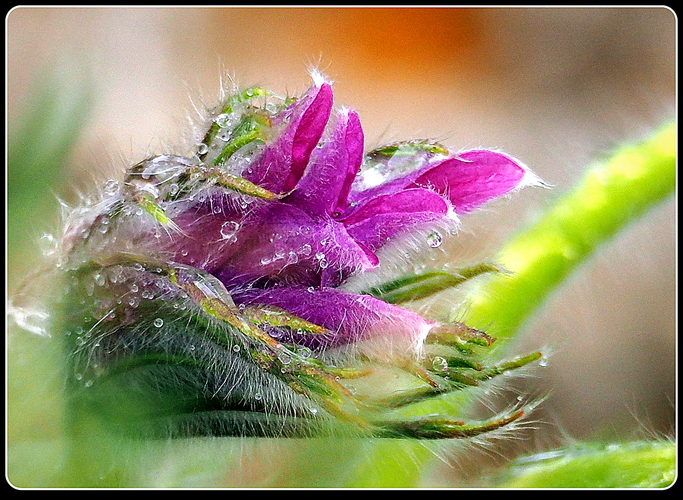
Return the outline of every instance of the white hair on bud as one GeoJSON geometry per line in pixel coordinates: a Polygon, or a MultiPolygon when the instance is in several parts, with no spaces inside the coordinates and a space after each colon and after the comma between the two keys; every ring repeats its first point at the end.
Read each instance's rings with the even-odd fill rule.
{"type": "Polygon", "coordinates": [[[329,79],[317,68],[311,67],[309,70],[310,77],[311,77],[315,86],[319,87],[326,83],[330,84],[334,83],[329,79]]]}

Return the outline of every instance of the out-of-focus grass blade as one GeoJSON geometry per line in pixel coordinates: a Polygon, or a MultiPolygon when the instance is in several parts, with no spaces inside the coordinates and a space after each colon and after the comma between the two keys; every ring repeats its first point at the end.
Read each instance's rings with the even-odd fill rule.
{"type": "Polygon", "coordinates": [[[567,448],[550,451],[518,459],[504,473],[496,487],[507,488],[665,488],[670,486],[676,478],[676,444],[671,442],[654,440],[612,444],[586,443],[567,448]]]}
{"type": "MultiPolygon", "coordinates": [[[[31,93],[17,121],[8,124],[6,207],[6,227],[8,291],[12,293],[18,280],[41,265],[36,261],[41,258],[36,239],[42,231],[52,231],[58,228],[59,203],[55,195],[60,192],[64,181],[64,166],[73,145],[84,125],[90,109],[90,96],[88,92],[55,74],[49,73],[31,93]]],[[[12,484],[19,487],[51,487],[60,470],[67,445],[62,432],[62,364],[60,345],[57,341],[15,329],[10,323],[7,333],[7,477],[12,484]]],[[[42,286],[46,289],[54,284],[47,280],[42,286]]]]}

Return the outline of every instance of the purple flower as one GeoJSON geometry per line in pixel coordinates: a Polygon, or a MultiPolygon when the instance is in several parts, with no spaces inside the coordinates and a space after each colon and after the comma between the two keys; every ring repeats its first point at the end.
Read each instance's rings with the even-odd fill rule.
{"type": "Polygon", "coordinates": [[[464,437],[504,426],[522,415],[521,411],[472,428],[456,420],[389,421],[374,413],[472,385],[537,359],[537,354],[488,368],[475,359],[474,346],[490,345],[491,337],[460,324],[440,324],[393,303],[418,291],[443,289],[493,267],[482,264],[458,276],[437,272],[405,277],[369,290],[353,291],[349,280],[381,266],[386,245],[417,235],[423,238],[490,201],[537,180],[517,159],[485,148],[457,153],[428,140],[394,143],[366,153],[359,115],[350,109],[334,109],[331,85],[320,78],[300,99],[273,102],[263,89],[250,89],[231,97],[215,115],[194,156],[159,155],[130,167],[122,183],[110,181],[100,202],[74,210],[63,234],[64,258],[59,267],[67,274],[63,326],[71,351],[72,385],[85,407],[98,406],[116,417],[118,405],[110,405],[110,390],[134,410],[134,420],[148,418],[127,401],[138,398],[150,407],[150,433],[303,436],[318,433],[318,409],[374,436],[427,438],[464,437]],[[350,361],[360,359],[393,363],[419,378],[427,387],[408,390],[375,404],[353,396],[340,380],[363,375],[350,361]],[[80,390],[84,375],[100,381],[102,392],[80,390]]]}
{"type": "Polygon", "coordinates": [[[413,319],[413,314],[370,297],[355,297],[334,289],[354,274],[373,269],[381,263],[378,253],[387,243],[411,231],[423,229],[467,213],[493,199],[533,182],[534,178],[520,162],[503,153],[483,149],[454,153],[439,145],[424,141],[393,144],[364,156],[364,136],[358,115],[349,109],[333,109],[331,85],[320,81],[299,99],[270,117],[270,134],[240,174],[249,181],[279,195],[276,199],[252,199],[243,204],[229,188],[211,191],[197,202],[185,201],[172,217],[181,232],[171,235],[165,245],[175,261],[202,268],[222,281],[237,303],[249,304],[257,301],[278,305],[337,333],[333,344],[353,342],[366,336],[382,335],[381,318],[407,317],[405,332],[390,335],[418,338],[425,333],[424,323],[413,319]],[[349,319],[340,321],[340,309],[349,319]]]}

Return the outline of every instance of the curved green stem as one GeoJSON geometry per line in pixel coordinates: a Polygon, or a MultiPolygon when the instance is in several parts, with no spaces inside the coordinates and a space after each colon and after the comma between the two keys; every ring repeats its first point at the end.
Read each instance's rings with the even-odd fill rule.
{"type": "Polygon", "coordinates": [[[654,205],[674,193],[676,186],[676,125],[671,123],[646,141],[624,147],[610,158],[590,170],[578,187],[558,200],[538,222],[519,234],[501,248],[497,261],[511,273],[493,275],[472,297],[464,321],[471,327],[489,326],[487,331],[499,339],[496,348],[506,343],[572,271],[619,231],[654,205]]]}

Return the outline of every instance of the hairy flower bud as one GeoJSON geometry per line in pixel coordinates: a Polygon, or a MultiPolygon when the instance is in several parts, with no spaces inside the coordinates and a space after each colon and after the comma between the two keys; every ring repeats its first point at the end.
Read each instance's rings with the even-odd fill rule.
{"type": "MultiPolygon", "coordinates": [[[[457,153],[430,141],[397,142],[364,154],[364,136],[359,117],[354,111],[334,108],[331,84],[319,78],[299,99],[281,99],[258,87],[231,96],[214,113],[196,150],[188,156],[160,155],[148,158],[129,168],[122,181],[109,182],[99,201],[72,211],[61,239],[64,257],[59,271],[66,276],[67,290],[59,306],[69,363],[69,387],[73,407],[102,417],[125,432],[153,436],[222,435],[255,436],[305,436],[336,433],[428,439],[466,437],[499,428],[521,417],[520,410],[475,425],[442,416],[403,420],[390,417],[392,409],[453,391],[466,389],[538,359],[539,353],[496,365],[487,365],[480,356],[495,339],[461,324],[442,324],[421,316],[399,304],[455,285],[497,267],[486,264],[459,274],[401,275],[385,285],[355,294],[343,287],[352,278],[381,266],[384,246],[412,232],[427,231],[439,224],[457,224],[458,217],[537,180],[522,164],[507,154],[481,149],[457,153]],[[364,377],[378,365],[394,365],[416,378],[416,384],[388,395],[353,393],[347,381],[364,377]]],[[[431,247],[441,243],[435,232],[429,239],[431,247]]]]}

